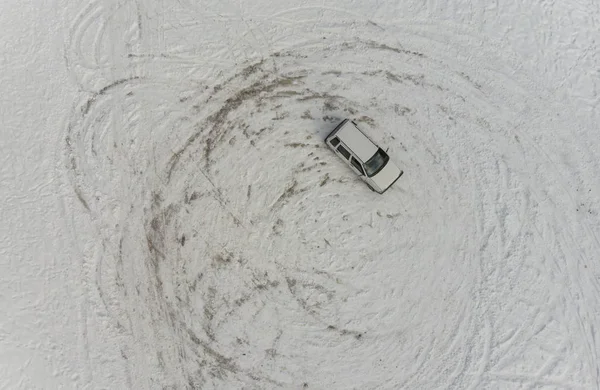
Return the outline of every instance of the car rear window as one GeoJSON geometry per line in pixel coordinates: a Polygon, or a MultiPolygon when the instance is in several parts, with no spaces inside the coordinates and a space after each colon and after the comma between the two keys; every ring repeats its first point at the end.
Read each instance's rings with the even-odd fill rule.
{"type": "Polygon", "coordinates": [[[331,145],[335,147],[339,144],[340,141],[338,137],[334,137],[330,142],[331,145]]]}
{"type": "Polygon", "coordinates": [[[338,150],[340,154],[341,154],[347,159],[351,158],[350,157],[350,152],[345,149],[342,145],[340,145],[337,150],[338,150]]]}

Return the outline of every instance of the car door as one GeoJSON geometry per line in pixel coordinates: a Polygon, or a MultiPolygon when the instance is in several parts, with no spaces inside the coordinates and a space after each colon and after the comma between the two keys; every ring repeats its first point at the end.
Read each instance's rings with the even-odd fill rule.
{"type": "Polygon", "coordinates": [[[350,165],[354,172],[358,175],[364,180],[365,176],[364,168],[361,163],[355,156],[351,156],[350,165]]]}
{"type": "Polygon", "coordinates": [[[339,144],[336,149],[337,152],[342,159],[348,164],[350,164],[351,153],[350,152],[346,146],[342,143],[339,143],[339,144]]]}

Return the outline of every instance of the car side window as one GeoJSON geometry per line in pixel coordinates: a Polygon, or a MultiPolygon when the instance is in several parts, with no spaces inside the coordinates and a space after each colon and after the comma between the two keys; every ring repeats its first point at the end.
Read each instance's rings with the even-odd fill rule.
{"type": "Polygon", "coordinates": [[[341,145],[340,145],[337,150],[347,159],[351,158],[350,157],[350,152],[347,150],[341,145]]]}
{"type": "Polygon", "coordinates": [[[352,157],[351,162],[354,167],[358,170],[361,175],[364,175],[364,172],[362,167],[360,163],[356,158],[352,157]]]}
{"type": "Polygon", "coordinates": [[[334,147],[336,147],[340,142],[340,141],[338,137],[334,137],[330,142],[330,144],[334,147]]]}

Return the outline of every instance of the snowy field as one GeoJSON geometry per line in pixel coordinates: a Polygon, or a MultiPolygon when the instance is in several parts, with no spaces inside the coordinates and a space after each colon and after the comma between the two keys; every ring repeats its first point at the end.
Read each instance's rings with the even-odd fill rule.
{"type": "Polygon", "coordinates": [[[2,130],[0,270],[0,389],[599,389],[600,383],[600,3],[596,1],[330,1],[59,0],[25,2],[10,0],[0,3],[0,71],[2,130]],[[383,145],[405,173],[384,196],[373,193],[322,143],[325,136],[345,117],[355,118],[370,136],[383,145]]]}

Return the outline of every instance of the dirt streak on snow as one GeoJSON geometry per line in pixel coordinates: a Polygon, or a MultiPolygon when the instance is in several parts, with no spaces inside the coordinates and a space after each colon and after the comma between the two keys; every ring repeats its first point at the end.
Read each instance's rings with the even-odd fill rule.
{"type": "MultiPolygon", "coordinates": [[[[64,7],[64,54],[35,34],[29,47],[45,45],[45,55],[64,57],[64,63],[50,65],[65,72],[79,91],[45,96],[65,119],[40,141],[43,161],[28,154],[22,166],[35,167],[51,158],[57,162],[25,177],[37,194],[11,183],[5,197],[12,209],[43,200],[45,229],[51,226],[60,239],[43,249],[58,259],[63,252],[69,260],[48,260],[38,274],[35,261],[15,262],[17,253],[39,255],[45,233],[6,240],[1,248],[10,287],[3,303],[9,316],[1,325],[6,351],[21,351],[15,362],[6,365],[3,387],[50,386],[152,388],[599,388],[597,328],[600,303],[600,220],[599,140],[594,134],[600,115],[596,78],[590,76],[598,62],[594,23],[600,13],[596,3],[565,5],[546,2],[476,5],[463,1],[412,3],[397,5],[301,2],[196,2],[181,0],[166,7],[160,2],[141,0],[133,2],[97,1],[64,7]],[[352,117],[401,164],[406,174],[384,197],[371,193],[323,144],[324,137],[343,117],[352,117]],[[46,325],[62,317],[72,334],[46,325]],[[15,287],[28,274],[27,294],[15,287]],[[55,364],[42,363],[37,356],[41,350],[49,361],[58,356],[55,364]],[[17,332],[19,322],[35,324],[17,332]],[[27,305],[42,290],[44,298],[27,305]],[[38,310],[40,322],[29,317],[38,310]]],[[[29,111],[32,123],[8,155],[23,149],[46,114],[29,111]]],[[[39,226],[9,211],[7,236],[39,226]]],[[[5,75],[0,80],[17,102],[42,96],[19,88],[5,75]]],[[[7,158],[3,176],[18,178],[17,165],[7,158]]],[[[25,114],[17,111],[9,127],[14,135],[25,114]]]]}

